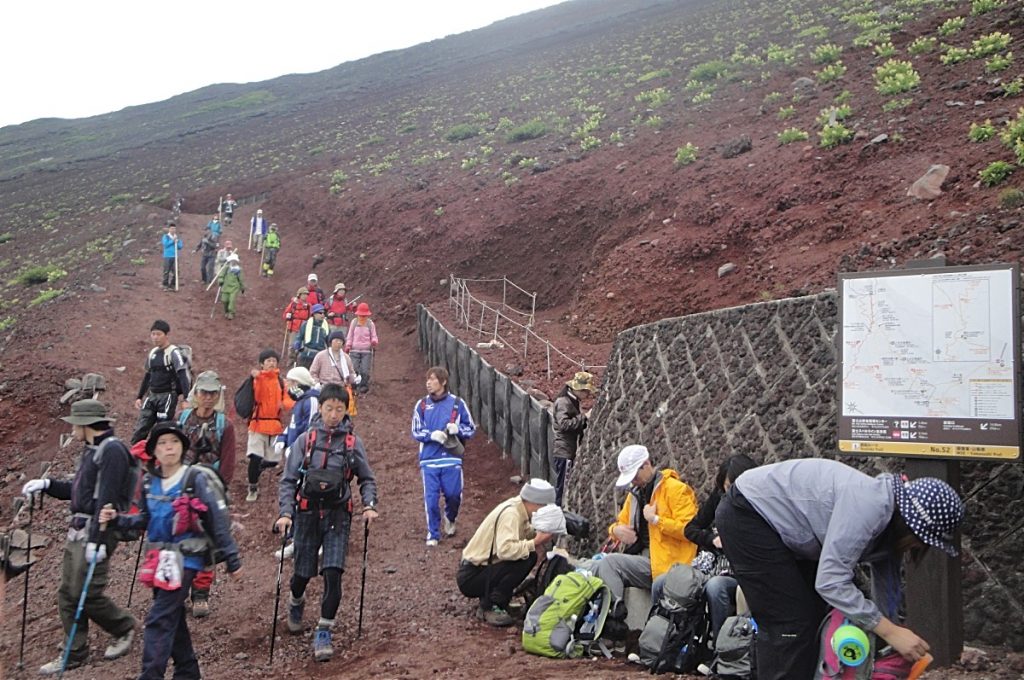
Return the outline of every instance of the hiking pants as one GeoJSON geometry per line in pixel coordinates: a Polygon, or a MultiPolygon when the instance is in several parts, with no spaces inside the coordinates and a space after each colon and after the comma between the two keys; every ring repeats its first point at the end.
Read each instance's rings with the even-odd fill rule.
{"type": "MultiPolygon", "coordinates": [[[[108,580],[109,564],[116,546],[116,541],[107,541],[107,559],[97,562],[89,586],[81,617],[72,640],[69,660],[82,661],[89,656],[89,620],[93,621],[113,637],[118,638],[127,634],[135,626],[135,620],[129,612],[115,604],[111,598],[104,593],[108,580]]],[[[58,591],[58,607],[66,641],[75,620],[75,615],[89,565],[85,557],[86,540],[73,541],[67,540],[64,546],[61,581],[58,591]]]]}
{"type": "Polygon", "coordinates": [[[215,253],[203,254],[201,260],[201,270],[202,282],[208,284],[213,280],[215,273],[214,271],[215,253]]]}
{"type": "Polygon", "coordinates": [[[226,292],[222,290],[221,295],[224,306],[224,311],[226,315],[234,315],[236,308],[236,299],[238,295],[238,291],[226,292]]]}
{"type": "Polygon", "coordinates": [[[800,559],[783,543],[781,538],[733,485],[719,504],[715,522],[722,538],[724,550],[757,624],[756,653],[759,680],[809,680],[813,677],[818,656],[818,627],[828,608],[814,588],[817,562],[800,559]]]}
{"type": "Polygon", "coordinates": [[[444,514],[451,523],[456,521],[462,501],[463,479],[462,467],[460,465],[440,468],[421,467],[424,491],[424,501],[428,532],[428,539],[441,540],[441,515],[440,499],[443,494],[445,505],[444,514]]]}
{"type": "Polygon", "coordinates": [[[555,467],[556,477],[555,487],[556,493],[556,505],[562,507],[564,488],[571,474],[573,463],[572,459],[561,457],[555,457],[553,462],[555,467]]]}
{"type": "Polygon", "coordinates": [[[361,383],[355,388],[359,392],[364,393],[368,390],[370,383],[370,376],[372,368],[373,354],[372,350],[353,350],[349,354],[353,361],[353,366],[357,374],[361,376],[361,383]]]}
{"type": "Polygon", "coordinates": [[[150,431],[156,423],[169,420],[174,420],[176,408],[176,393],[150,393],[145,397],[131,440],[132,444],[147,438],[150,431]]]}
{"type": "Polygon", "coordinates": [[[162,284],[164,287],[173,288],[175,287],[175,258],[163,258],[163,267],[162,284]]]}
{"type": "Polygon", "coordinates": [[[253,234],[253,246],[256,252],[262,252],[263,246],[264,234],[253,234]]]}
{"type": "Polygon", "coordinates": [[[465,597],[476,597],[480,599],[480,607],[485,611],[489,611],[493,605],[507,610],[513,592],[531,572],[537,561],[537,554],[532,552],[522,560],[494,562],[490,565],[475,565],[465,560],[461,562],[457,575],[457,585],[465,597]]]}
{"type": "Polygon", "coordinates": [[[185,605],[196,571],[185,567],[182,571],[182,587],[171,591],[154,588],[152,604],[146,618],[143,640],[142,661],[142,670],[137,680],[163,680],[168,662],[172,658],[174,662],[173,679],[200,680],[201,674],[187,625],[187,618],[185,605]]]}
{"type": "Polygon", "coordinates": [[[276,248],[267,248],[264,258],[264,270],[269,272],[272,271],[276,264],[276,260],[278,249],[276,248]]]}
{"type": "Polygon", "coordinates": [[[652,590],[652,576],[650,560],[648,556],[642,555],[631,555],[619,553],[611,553],[605,555],[602,559],[594,562],[593,571],[608,587],[613,597],[613,603],[623,600],[625,587],[630,586],[648,590],[652,590]]]}

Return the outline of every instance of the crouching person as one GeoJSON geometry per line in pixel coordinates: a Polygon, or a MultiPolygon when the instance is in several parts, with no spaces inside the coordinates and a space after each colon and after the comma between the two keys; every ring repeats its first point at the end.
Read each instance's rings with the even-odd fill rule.
{"type": "Polygon", "coordinates": [[[304,595],[309,581],[317,574],[318,550],[323,549],[320,571],[324,579],[319,619],[314,638],[314,659],[327,662],[333,655],[332,630],[341,599],[342,575],[344,568],[353,510],[350,482],[354,475],[358,479],[362,504],[362,518],[366,523],[376,518],[377,486],[362,441],[353,434],[352,423],[348,415],[348,393],[342,385],[326,385],[319,395],[319,418],[289,449],[285,470],[279,485],[280,516],[274,530],[287,533],[294,525],[294,572],[291,581],[287,625],[290,632],[301,633],[303,629],[304,595]]]}
{"type": "Polygon", "coordinates": [[[554,504],[556,489],[545,480],[531,479],[522,489],[518,496],[505,500],[492,510],[482,522],[463,551],[457,578],[458,587],[465,596],[479,598],[478,616],[491,626],[502,627],[511,625],[515,622],[508,612],[508,606],[514,590],[529,574],[537,562],[537,553],[553,539],[553,534],[534,530],[531,524],[533,514],[545,505],[554,504]]]}
{"type": "Polygon", "coordinates": [[[685,537],[684,530],[697,513],[698,505],[693,489],[680,480],[677,472],[670,469],[657,470],[653,465],[646,446],[630,445],[623,448],[617,459],[619,474],[615,486],[629,489],[616,521],[609,528],[609,536],[624,547],[624,553],[612,553],[597,562],[593,571],[609,588],[613,596],[613,619],[623,620],[626,614],[623,602],[625,587],[630,586],[652,590],[652,601],[656,602],[660,594],[661,577],[676,563],[690,564],[696,554],[696,545],[685,537]]]}
{"type": "Polygon", "coordinates": [[[153,588],[153,599],[145,622],[142,665],[139,680],[163,680],[169,659],[174,659],[174,677],[199,679],[201,674],[187,625],[186,604],[195,575],[213,564],[215,553],[224,558],[229,573],[236,577],[240,575],[241,564],[237,546],[230,533],[230,521],[226,505],[211,489],[204,474],[189,473],[192,468],[182,462],[190,444],[188,436],[173,423],[163,422],[153,428],[146,442],[146,451],[150,459],[146,491],[138,514],[119,514],[115,508],[105,508],[100,513],[100,521],[122,529],[146,529],[146,560],[140,571],[140,582],[153,588]],[[205,535],[210,535],[213,545],[208,544],[205,535]]]}

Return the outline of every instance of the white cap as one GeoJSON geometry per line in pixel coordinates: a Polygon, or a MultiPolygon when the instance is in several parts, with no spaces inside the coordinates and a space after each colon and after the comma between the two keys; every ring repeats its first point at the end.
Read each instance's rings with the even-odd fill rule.
{"type": "Polygon", "coordinates": [[[307,280],[318,281],[318,276],[314,273],[310,273],[308,277],[307,276],[307,280]]]}
{"type": "Polygon", "coordinates": [[[262,209],[258,209],[257,212],[258,215],[262,215],[263,212],[262,209]]]}
{"type": "Polygon", "coordinates": [[[236,253],[232,253],[227,256],[226,261],[227,262],[237,262],[239,261],[239,257],[236,253]]]}
{"type": "Polygon", "coordinates": [[[617,463],[619,475],[616,481],[616,486],[621,488],[629,485],[633,480],[639,470],[650,457],[648,449],[644,446],[640,445],[628,445],[622,449],[618,456],[617,463]]]}

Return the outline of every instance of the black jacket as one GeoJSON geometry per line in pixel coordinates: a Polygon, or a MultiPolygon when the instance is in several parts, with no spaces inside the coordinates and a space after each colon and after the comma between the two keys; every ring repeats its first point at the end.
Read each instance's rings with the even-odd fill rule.
{"type": "Polygon", "coordinates": [[[92,518],[89,533],[89,541],[97,543],[99,532],[98,514],[104,505],[110,504],[119,510],[126,510],[130,503],[131,487],[130,451],[124,443],[113,437],[112,430],[99,435],[92,445],[86,445],[74,477],[71,481],[53,479],[46,491],[48,495],[61,500],[69,500],[71,514],[80,516],[71,518],[75,524],[86,515],[92,518]],[[104,448],[99,465],[93,459],[101,444],[108,438],[112,439],[104,448]],[[99,492],[95,492],[99,481],[99,492]]]}
{"type": "Polygon", "coordinates": [[[715,514],[723,495],[716,490],[701,504],[697,513],[684,529],[684,536],[701,549],[719,553],[723,552],[715,546],[712,542],[718,533],[714,530],[715,514]]]}
{"type": "Polygon", "coordinates": [[[570,390],[555,399],[553,410],[554,450],[551,455],[556,458],[566,458],[572,461],[576,456],[578,447],[587,426],[587,418],[581,412],[579,406],[579,398],[570,390]]]}

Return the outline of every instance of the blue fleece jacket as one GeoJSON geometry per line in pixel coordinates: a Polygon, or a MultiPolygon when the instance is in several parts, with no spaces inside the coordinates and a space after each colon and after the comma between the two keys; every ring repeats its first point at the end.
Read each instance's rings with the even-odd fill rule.
{"type": "MultiPolygon", "coordinates": [[[[175,239],[168,234],[163,234],[162,238],[163,258],[172,259],[175,257],[175,239]]],[[[177,249],[178,251],[182,250],[183,246],[181,239],[177,238],[177,249]]]]}

